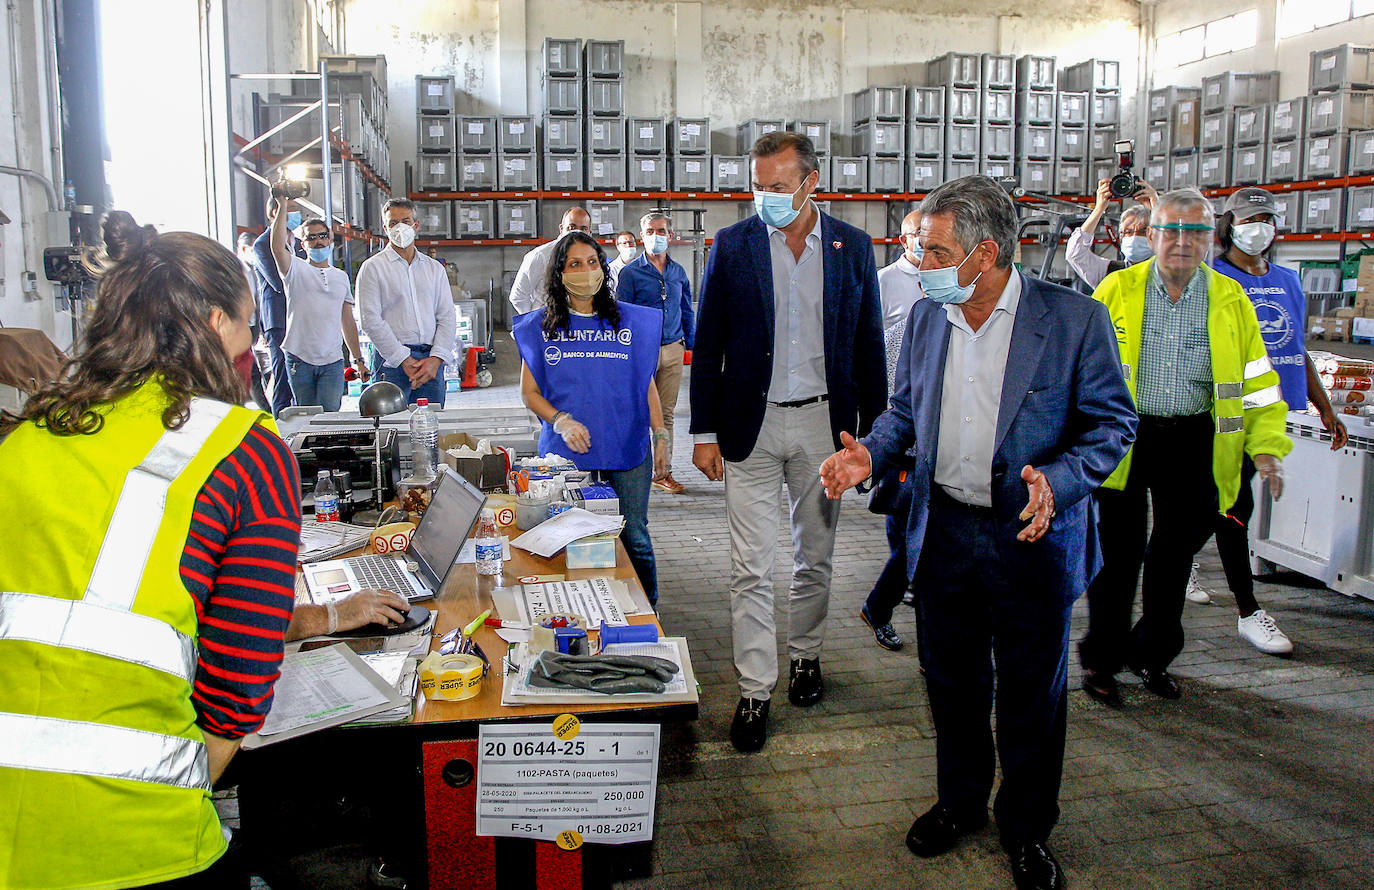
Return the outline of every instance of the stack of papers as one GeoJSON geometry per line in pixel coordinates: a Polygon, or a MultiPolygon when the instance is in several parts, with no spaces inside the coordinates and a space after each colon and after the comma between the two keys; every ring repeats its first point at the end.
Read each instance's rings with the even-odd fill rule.
{"type": "Polygon", "coordinates": [[[527,680],[537,659],[524,643],[516,648],[514,655],[520,667],[507,671],[503,681],[502,706],[592,703],[684,703],[697,701],[697,687],[686,640],[680,637],[665,637],[654,643],[636,643],[618,644],[607,647],[605,654],[654,656],[667,659],[679,665],[679,671],[666,685],[663,693],[639,693],[610,695],[589,690],[574,688],[565,689],[533,686],[527,680]]]}
{"type": "Polygon", "coordinates": [[[396,709],[407,704],[407,699],[357,655],[340,642],[326,648],[288,654],[284,657],[275,687],[272,707],[261,729],[244,740],[243,748],[250,749],[396,709]]]}
{"type": "Polygon", "coordinates": [[[300,547],[297,560],[301,563],[306,563],[333,557],[362,547],[366,544],[372,531],[369,527],[358,526],[340,522],[316,522],[312,516],[307,516],[302,519],[300,547]]]}
{"type": "Polygon", "coordinates": [[[598,515],[580,508],[571,508],[543,522],[516,538],[511,544],[543,558],[551,558],[573,541],[589,536],[619,532],[624,520],[619,516],[598,515]]]}

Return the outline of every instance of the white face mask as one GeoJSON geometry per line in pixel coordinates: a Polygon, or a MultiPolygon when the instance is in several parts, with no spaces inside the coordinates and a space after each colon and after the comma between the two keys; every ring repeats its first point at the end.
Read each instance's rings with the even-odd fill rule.
{"type": "Polygon", "coordinates": [[[396,223],[388,228],[387,232],[390,242],[399,250],[404,250],[408,248],[414,243],[417,233],[413,226],[403,223],[396,223]]]}
{"type": "Polygon", "coordinates": [[[1248,255],[1257,256],[1263,253],[1271,244],[1276,234],[1275,226],[1269,223],[1260,222],[1236,225],[1232,226],[1231,239],[1233,244],[1248,255]]]}
{"type": "Polygon", "coordinates": [[[638,251],[636,247],[632,245],[628,246],[620,246],[618,249],[619,256],[622,261],[627,262],[631,261],[636,255],[638,251]]]}

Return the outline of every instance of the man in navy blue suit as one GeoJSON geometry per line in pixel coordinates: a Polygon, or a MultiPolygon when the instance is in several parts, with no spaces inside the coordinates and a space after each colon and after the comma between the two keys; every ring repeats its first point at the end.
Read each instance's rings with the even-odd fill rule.
{"type": "Polygon", "coordinates": [[[793,569],[789,595],[789,699],[795,706],[811,706],[823,697],[820,652],[829,599],[832,557],[839,504],[826,499],[816,474],[822,460],[834,449],[842,429],[866,430],[886,405],[887,392],[878,285],[872,240],[865,232],[821,213],[810,199],[819,181],[817,152],[809,139],[801,134],[774,132],[762,137],[751,150],[751,171],[757,215],[716,233],[703,278],[690,390],[694,464],[711,480],[724,480],[731,545],[731,599],[734,654],[741,694],[729,736],[740,751],[757,751],[765,743],[769,703],[779,675],[772,577],[785,481],[790,505],[793,569]]]}
{"type": "Polygon", "coordinates": [[[908,320],[891,405],[861,442],[843,433],[843,449],[825,461],[820,475],[832,498],[904,458],[914,461],[912,506],[907,525],[908,567],[913,567],[921,632],[919,643],[937,739],[938,802],[912,825],[905,842],[918,856],[936,856],[985,823],[998,753],[1003,776],[993,809],[1018,888],[1060,888],[1064,878],[1046,842],[1056,820],[1065,735],[1067,656],[1071,606],[1100,567],[1093,492],[1112,472],[1134,437],[1137,419],[1122,374],[1108,315],[1086,296],[1024,276],[1011,266],[1016,240],[1016,208],[993,179],[977,176],[951,181],[923,200],[921,284],[927,298],[915,305],[908,320]],[[989,724],[996,690],[997,746],[989,724]]]}

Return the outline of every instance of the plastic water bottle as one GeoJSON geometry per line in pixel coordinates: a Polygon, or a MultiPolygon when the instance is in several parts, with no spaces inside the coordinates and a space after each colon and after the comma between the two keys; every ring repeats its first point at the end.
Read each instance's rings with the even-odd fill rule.
{"type": "Polygon", "coordinates": [[[417,406],[410,417],[410,431],[412,455],[412,475],[417,479],[432,479],[436,477],[438,462],[438,452],[437,443],[439,426],[437,416],[428,407],[428,399],[417,399],[417,406]]]}
{"type": "Polygon", "coordinates": [[[476,532],[475,548],[477,572],[483,575],[500,575],[503,569],[503,545],[493,510],[489,508],[482,508],[476,532]]]}
{"type": "Polygon", "coordinates": [[[317,480],[314,491],[315,517],[316,522],[336,522],[340,520],[338,491],[329,470],[320,470],[317,475],[317,480]]]}

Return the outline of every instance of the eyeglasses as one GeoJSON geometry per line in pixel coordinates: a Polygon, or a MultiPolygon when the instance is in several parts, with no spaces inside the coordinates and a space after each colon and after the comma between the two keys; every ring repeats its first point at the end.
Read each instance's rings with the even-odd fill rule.
{"type": "Polygon", "coordinates": [[[303,240],[310,242],[326,242],[332,240],[332,233],[328,232],[320,232],[318,233],[310,233],[306,234],[303,240]]]}

